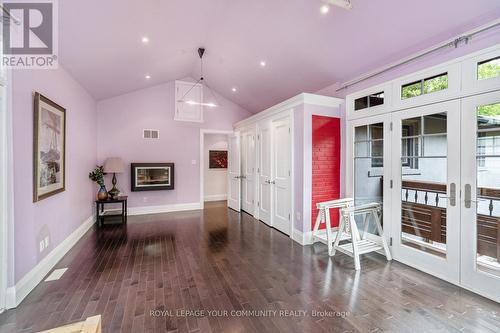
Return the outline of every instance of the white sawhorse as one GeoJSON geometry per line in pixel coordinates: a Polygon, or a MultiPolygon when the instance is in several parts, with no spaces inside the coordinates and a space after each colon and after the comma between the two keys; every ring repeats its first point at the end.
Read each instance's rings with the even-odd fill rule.
{"type": "Polygon", "coordinates": [[[337,250],[354,258],[355,266],[356,271],[360,269],[360,260],[359,255],[384,249],[387,260],[393,260],[380,223],[381,205],[378,203],[370,203],[359,206],[342,208],[340,214],[341,216],[339,228],[333,247],[332,256],[337,250]],[[360,236],[355,219],[355,215],[364,215],[363,234],[360,236]],[[367,232],[371,215],[374,219],[378,233],[378,236],[367,232]],[[344,239],[349,239],[352,241],[339,245],[340,241],[344,239]]]}
{"type": "MultiPolygon", "coordinates": [[[[345,198],[326,202],[317,203],[316,207],[319,211],[313,230],[312,237],[312,243],[319,242],[328,245],[328,253],[331,257],[333,254],[333,245],[337,235],[339,227],[331,228],[330,209],[339,208],[339,220],[341,220],[341,216],[340,209],[351,207],[355,201],[351,198],[345,198]],[[319,228],[321,223],[326,223],[326,233],[320,233],[319,228]]],[[[345,236],[342,240],[348,239],[351,236],[345,236]]]]}

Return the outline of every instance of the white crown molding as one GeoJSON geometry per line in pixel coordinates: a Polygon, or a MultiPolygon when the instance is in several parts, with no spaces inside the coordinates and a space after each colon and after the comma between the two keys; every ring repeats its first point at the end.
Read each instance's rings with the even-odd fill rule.
{"type": "Polygon", "coordinates": [[[280,113],[288,110],[296,106],[303,104],[320,106],[331,107],[340,107],[344,100],[339,98],[306,93],[302,93],[269,108],[241,121],[237,122],[234,126],[236,128],[240,128],[254,123],[260,120],[280,113]]]}
{"type": "Polygon", "coordinates": [[[18,306],[24,299],[50,272],[54,267],[82,237],[94,224],[94,217],[90,216],[72,233],[56,247],[31,270],[12,287],[7,289],[6,304],[7,309],[14,308],[18,306]]]}

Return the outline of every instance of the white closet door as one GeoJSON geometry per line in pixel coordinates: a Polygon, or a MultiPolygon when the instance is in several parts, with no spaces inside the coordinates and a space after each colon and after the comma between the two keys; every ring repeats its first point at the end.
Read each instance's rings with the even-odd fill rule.
{"type": "Polygon", "coordinates": [[[241,138],[242,156],[242,209],[248,213],[253,215],[254,211],[254,190],[255,182],[254,184],[255,162],[255,131],[244,132],[241,138]]]}
{"type": "Polygon", "coordinates": [[[259,154],[258,159],[258,180],[259,184],[258,189],[259,193],[258,197],[259,203],[259,219],[269,225],[271,225],[271,208],[272,202],[271,179],[271,157],[272,159],[271,150],[271,126],[269,121],[266,121],[259,124],[258,139],[258,150],[259,154]]]}
{"type": "Polygon", "coordinates": [[[237,211],[240,211],[241,203],[241,177],[240,173],[241,167],[240,140],[240,136],[239,132],[229,136],[228,153],[228,199],[227,201],[228,207],[237,211]]]}
{"type": "Polygon", "coordinates": [[[273,121],[272,126],[272,176],[273,180],[271,181],[273,194],[272,219],[272,226],[285,234],[289,235],[291,231],[291,171],[291,141],[290,120],[287,118],[273,121]]]}

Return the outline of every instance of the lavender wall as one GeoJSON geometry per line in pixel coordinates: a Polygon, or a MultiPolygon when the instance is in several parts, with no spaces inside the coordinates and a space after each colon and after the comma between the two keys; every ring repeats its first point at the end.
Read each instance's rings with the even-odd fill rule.
{"type": "MultiPolygon", "coordinates": [[[[119,188],[124,194],[129,195],[129,207],[159,206],[177,204],[198,203],[200,199],[200,190],[199,186],[200,176],[200,149],[199,144],[200,128],[206,129],[231,130],[234,123],[249,116],[250,113],[221,96],[217,96],[218,108],[206,109],[204,115],[205,122],[203,124],[174,121],[175,93],[175,82],[170,82],[98,102],[98,157],[99,163],[103,163],[107,157],[114,156],[122,157],[125,164],[125,173],[117,175],[119,188]],[[175,162],[175,190],[170,191],[130,192],[130,166],[131,162],[175,162]],[[142,140],[142,129],[160,129],[160,140],[142,140]]],[[[109,175],[106,182],[110,187],[110,180],[109,175]]]]}
{"type": "Polygon", "coordinates": [[[56,70],[16,70],[12,76],[13,143],[14,158],[14,239],[15,272],[14,281],[9,281],[10,286],[18,281],[34,267],[52,250],[92,215],[92,200],[96,189],[86,176],[96,162],[96,105],[93,99],[63,68],[56,70]],[[32,202],[33,180],[32,182],[33,96],[34,90],[39,92],[66,108],[67,125],[66,130],[66,191],[36,203],[32,202]],[[39,251],[39,241],[47,236],[50,240],[50,246],[41,253],[39,251]]]}

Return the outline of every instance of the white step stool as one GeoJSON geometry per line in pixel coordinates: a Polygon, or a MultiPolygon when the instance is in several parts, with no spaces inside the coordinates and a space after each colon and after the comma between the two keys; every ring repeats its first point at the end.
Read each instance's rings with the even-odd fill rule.
{"type": "Polygon", "coordinates": [[[343,208],[340,213],[341,217],[339,227],[333,247],[332,254],[333,256],[337,250],[354,258],[355,266],[356,271],[360,269],[360,262],[359,255],[384,249],[387,260],[393,260],[384,235],[382,227],[380,223],[381,204],[377,203],[370,203],[363,205],[343,208]],[[360,236],[355,219],[355,215],[364,215],[363,234],[360,236]],[[367,232],[371,215],[375,222],[378,233],[378,236],[367,232]],[[342,239],[349,239],[352,241],[339,245],[339,244],[342,239]]]}
{"type": "MultiPolygon", "coordinates": [[[[333,254],[333,245],[335,241],[339,227],[331,228],[330,209],[339,208],[339,226],[340,224],[341,216],[340,209],[350,207],[354,205],[354,200],[351,198],[345,198],[341,199],[318,203],[316,205],[317,209],[319,210],[313,230],[312,237],[312,243],[319,242],[328,245],[328,253],[331,257],[333,254]],[[324,233],[319,230],[320,224],[324,224],[322,223],[326,223],[326,229],[324,233]]],[[[350,237],[349,235],[348,238],[343,238],[340,240],[349,239],[350,237]]]]}

